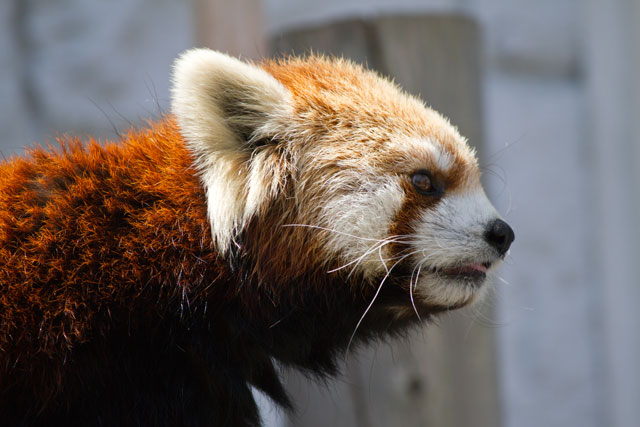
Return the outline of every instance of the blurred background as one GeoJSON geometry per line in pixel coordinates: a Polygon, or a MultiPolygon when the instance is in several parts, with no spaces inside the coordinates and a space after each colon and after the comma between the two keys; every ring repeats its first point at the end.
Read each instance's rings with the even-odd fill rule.
{"type": "Polygon", "coordinates": [[[516,231],[516,241],[486,303],[452,314],[402,340],[382,344],[345,357],[343,376],[327,384],[314,385],[307,379],[287,371],[287,384],[299,410],[293,415],[280,412],[265,399],[261,400],[267,426],[450,426],[557,427],[637,426],[640,415],[640,271],[640,2],[633,0],[339,0],[214,0],[3,0],[0,7],[0,148],[5,156],[21,152],[22,147],[65,133],[115,139],[119,132],[169,112],[169,83],[171,62],[183,49],[204,45],[246,58],[257,59],[279,53],[327,52],[352,58],[393,78],[450,118],[479,150],[489,196],[516,231]]]}

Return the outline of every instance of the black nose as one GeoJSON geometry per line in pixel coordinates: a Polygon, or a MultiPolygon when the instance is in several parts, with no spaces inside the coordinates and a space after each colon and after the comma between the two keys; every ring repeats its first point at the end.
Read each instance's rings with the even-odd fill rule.
{"type": "Polygon", "coordinates": [[[515,237],[513,230],[506,222],[500,219],[496,219],[488,224],[485,234],[485,239],[490,245],[496,249],[501,256],[507,252],[515,237]]]}

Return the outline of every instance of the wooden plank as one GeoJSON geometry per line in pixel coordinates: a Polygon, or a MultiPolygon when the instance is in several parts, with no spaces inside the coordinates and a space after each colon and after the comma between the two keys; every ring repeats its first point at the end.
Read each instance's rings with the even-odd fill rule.
{"type": "MultiPolygon", "coordinates": [[[[481,319],[492,318],[491,308],[473,307],[443,317],[437,326],[431,325],[412,334],[404,340],[380,345],[362,351],[359,358],[348,355],[343,377],[326,385],[309,386],[295,374],[289,374],[288,385],[301,411],[289,421],[291,426],[426,426],[500,426],[492,327],[481,319]]],[[[385,17],[369,20],[349,20],[316,28],[293,31],[281,35],[271,41],[272,53],[304,53],[311,50],[350,58],[392,77],[409,92],[420,96],[450,119],[482,154],[482,120],[480,84],[479,29],[472,20],[458,15],[385,17]]]]}
{"type": "Polygon", "coordinates": [[[199,45],[222,51],[233,56],[249,59],[258,59],[264,57],[266,52],[265,44],[264,23],[260,0],[243,0],[239,1],[217,0],[196,0],[194,7],[194,15],[196,27],[196,39],[199,45]]]}

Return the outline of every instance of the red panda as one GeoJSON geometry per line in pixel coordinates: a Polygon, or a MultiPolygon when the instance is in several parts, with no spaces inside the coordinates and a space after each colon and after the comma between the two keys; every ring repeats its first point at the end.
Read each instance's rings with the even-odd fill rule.
{"type": "Polygon", "coordinates": [[[257,387],[286,409],[292,407],[275,366],[292,367],[323,375],[335,374],[337,357],[350,346],[400,332],[441,312],[470,304],[484,293],[486,280],[503,258],[515,237],[512,230],[499,216],[482,191],[476,156],[449,121],[377,74],[345,60],[313,56],[248,64],[204,48],[185,52],[175,63],[171,115],[144,130],[132,131],[116,144],[60,140],[61,149],[33,148],[27,155],[0,164],[0,417],[4,425],[34,426],[47,425],[217,425],[252,426],[261,424],[250,387],[257,387]]]}

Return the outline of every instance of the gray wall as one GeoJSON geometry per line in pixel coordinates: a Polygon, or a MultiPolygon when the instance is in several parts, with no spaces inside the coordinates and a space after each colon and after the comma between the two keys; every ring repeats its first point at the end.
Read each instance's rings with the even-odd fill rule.
{"type": "Polygon", "coordinates": [[[168,94],[170,65],[177,54],[194,44],[192,17],[188,2],[171,0],[4,0],[0,4],[0,149],[6,154],[20,149],[25,145],[43,141],[60,133],[87,134],[113,138],[117,132],[168,111],[168,94]]]}

